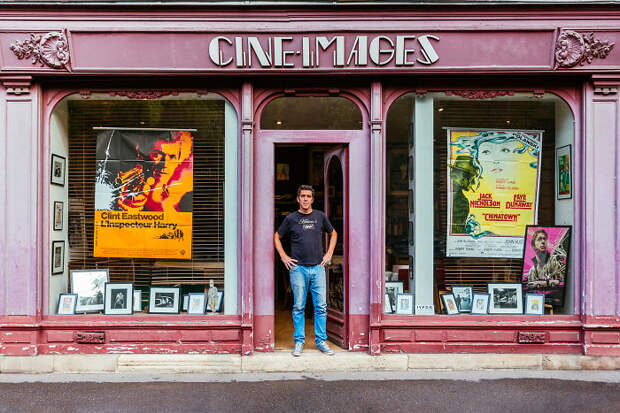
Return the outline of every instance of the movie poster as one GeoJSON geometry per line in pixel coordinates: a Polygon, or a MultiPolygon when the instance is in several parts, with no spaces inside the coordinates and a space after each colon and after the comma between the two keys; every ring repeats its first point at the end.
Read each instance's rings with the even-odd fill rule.
{"type": "Polygon", "coordinates": [[[550,226],[546,227],[536,226],[527,226],[525,233],[525,245],[523,257],[522,280],[524,293],[545,294],[545,303],[557,306],[562,306],[564,302],[564,294],[568,273],[568,264],[570,252],[571,226],[550,226]]]}
{"type": "Polygon", "coordinates": [[[160,258],[167,259],[191,259],[192,239],[193,151],[193,138],[190,130],[174,130],[100,129],[97,140],[96,166],[94,257],[160,258]]]}
{"type": "Polygon", "coordinates": [[[542,131],[518,130],[484,129],[447,128],[448,148],[448,199],[446,255],[450,257],[475,257],[522,258],[525,227],[536,223],[542,140],[542,131]]]}

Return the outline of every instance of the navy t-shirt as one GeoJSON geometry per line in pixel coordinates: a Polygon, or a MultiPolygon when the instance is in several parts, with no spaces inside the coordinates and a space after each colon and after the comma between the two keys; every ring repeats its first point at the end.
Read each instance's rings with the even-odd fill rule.
{"type": "Polygon", "coordinates": [[[323,232],[330,233],[333,231],[333,227],[324,213],[317,210],[313,210],[308,214],[303,214],[298,211],[292,213],[285,217],[277,232],[283,238],[290,235],[291,249],[291,258],[298,260],[297,265],[312,266],[320,264],[323,258],[323,245],[322,238],[323,232]]]}

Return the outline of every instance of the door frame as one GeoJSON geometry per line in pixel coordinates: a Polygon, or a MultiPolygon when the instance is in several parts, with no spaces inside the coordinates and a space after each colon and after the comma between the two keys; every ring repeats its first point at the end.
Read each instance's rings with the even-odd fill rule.
{"type": "MultiPolygon", "coordinates": [[[[254,260],[253,264],[254,286],[251,299],[253,303],[254,314],[253,319],[253,338],[255,350],[269,352],[275,350],[275,299],[274,270],[276,254],[273,242],[273,235],[275,231],[274,206],[275,184],[275,146],[282,144],[321,144],[344,145],[349,147],[352,141],[367,137],[368,132],[364,129],[356,130],[262,130],[258,129],[255,135],[254,147],[253,208],[255,212],[253,222],[253,250],[254,260]]],[[[347,298],[351,295],[347,284],[347,298]]],[[[347,317],[351,316],[347,310],[347,317]]]]}

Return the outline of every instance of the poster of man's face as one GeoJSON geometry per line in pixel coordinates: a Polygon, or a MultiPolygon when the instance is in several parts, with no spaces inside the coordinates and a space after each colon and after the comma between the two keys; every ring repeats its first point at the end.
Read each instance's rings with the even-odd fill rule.
{"type": "Polygon", "coordinates": [[[563,305],[565,287],[567,280],[571,240],[571,226],[527,226],[526,230],[522,272],[522,282],[525,293],[531,293],[544,294],[546,303],[554,305],[563,305]]]}

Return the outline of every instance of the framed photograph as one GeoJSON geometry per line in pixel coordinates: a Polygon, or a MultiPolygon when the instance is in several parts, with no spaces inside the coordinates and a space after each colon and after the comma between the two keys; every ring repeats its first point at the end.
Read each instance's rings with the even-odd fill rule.
{"type": "Polygon", "coordinates": [[[184,294],[183,297],[182,311],[187,311],[188,307],[189,300],[189,296],[188,294],[184,294]]]}
{"type": "Polygon", "coordinates": [[[65,241],[56,240],[52,242],[52,260],[51,264],[52,270],[52,274],[60,274],[64,272],[65,245],[65,241]]]}
{"type": "Polygon", "coordinates": [[[51,162],[51,183],[56,185],[63,186],[65,185],[66,158],[52,153],[51,162]]]}
{"type": "Polygon", "coordinates": [[[455,299],[454,295],[451,293],[447,294],[442,294],[441,297],[447,314],[452,315],[459,314],[459,312],[455,299]]]}
{"type": "Polygon", "coordinates": [[[528,226],[525,231],[525,240],[522,270],[522,281],[524,293],[544,294],[546,304],[562,306],[564,302],[565,289],[567,282],[568,270],[571,248],[571,226],[528,226]]]}
{"type": "Polygon", "coordinates": [[[572,198],[572,150],[571,145],[568,145],[556,148],[556,182],[557,200],[572,198]]]}
{"type": "Polygon", "coordinates": [[[222,309],[223,298],[224,292],[223,290],[218,290],[218,297],[215,311],[212,310],[210,305],[207,302],[206,309],[207,311],[212,312],[220,312],[222,309]]]}
{"type": "Polygon", "coordinates": [[[180,306],[180,287],[151,287],[149,303],[149,313],[164,314],[178,314],[180,306]]]}
{"type": "Polygon", "coordinates": [[[396,314],[405,314],[409,315],[413,314],[414,304],[414,298],[413,294],[409,293],[399,293],[396,297],[396,303],[397,301],[396,310],[396,314]]]}
{"type": "Polygon", "coordinates": [[[525,314],[532,315],[544,315],[544,294],[526,294],[525,307],[525,314]]]}
{"type": "Polygon", "coordinates": [[[142,291],[140,290],[134,290],[133,293],[133,312],[142,312],[142,308],[141,304],[142,300],[142,291]]]}
{"type": "Polygon", "coordinates": [[[471,310],[471,314],[484,315],[488,314],[488,311],[490,295],[486,293],[474,293],[472,298],[473,302],[471,310]]]}
{"type": "Polygon", "coordinates": [[[488,283],[488,293],[490,294],[489,309],[489,314],[523,314],[523,293],[522,284],[518,283],[488,283]]]}
{"type": "Polygon", "coordinates": [[[288,181],[290,176],[290,169],[289,164],[285,163],[277,163],[276,166],[276,180],[279,181],[288,181]]]}
{"type": "Polygon", "coordinates": [[[408,151],[406,147],[401,149],[394,149],[390,150],[387,160],[387,181],[389,185],[388,189],[394,194],[407,194],[409,189],[408,174],[408,151]]]}
{"type": "Polygon", "coordinates": [[[57,312],[58,315],[71,315],[75,314],[75,311],[77,303],[77,294],[70,294],[64,293],[59,295],[59,298],[57,312]]]}
{"type": "Polygon", "coordinates": [[[389,314],[393,313],[394,311],[393,307],[392,307],[390,298],[389,294],[385,293],[384,298],[384,313],[389,314]]]}
{"type": "Polygon", "coordinates": [[[100,312],[104,310],[104,301],[105,285],[109,280],[109,274],[108,269],[89,269],[85,270],[73,270],[70,272],[71,284],[71,292],[78,295],[78,300],[76,308],[76,313],[100,312]]]}
{"type": "Polygon", "coordinates": [[[105,283],[104,302],[105,302],[104,309],[104,314],[109,315],[129,315],[133,314],[133,283],[105,283]]]}
{"type": "Polygon", "coordinates": [[[385,281],[385,294],[389,301],[389,305],[393,313],[396,309],[396,298],[399,293],[401,294],[404,293],[404,283],[401,281],[385,281]]]}
{"type": "MultiPolygon", "coordinates": [[[[188,301],[187,314],[198,314],[200,315],[205,314],[207,303],[207,293],[188,293],[188,301]]],[[[219,296],[218,299],[219,302],[219,296]]]]}
{"type": "Polygon", "coordinates": [[[459,312],[471,312],[472,307],[473,291],[473,285],[451,285],[451,291],[454,296],[459,312]]]}
{"type": "Polygon", "coordinates": [[[64,206],[63,202],[59,201],[55,201],[54,203],[54,207],[53,212],[54,210],[53,219],[53,227],[54,231],[59,231],[63,229],[63,212],[64,206]]]}

